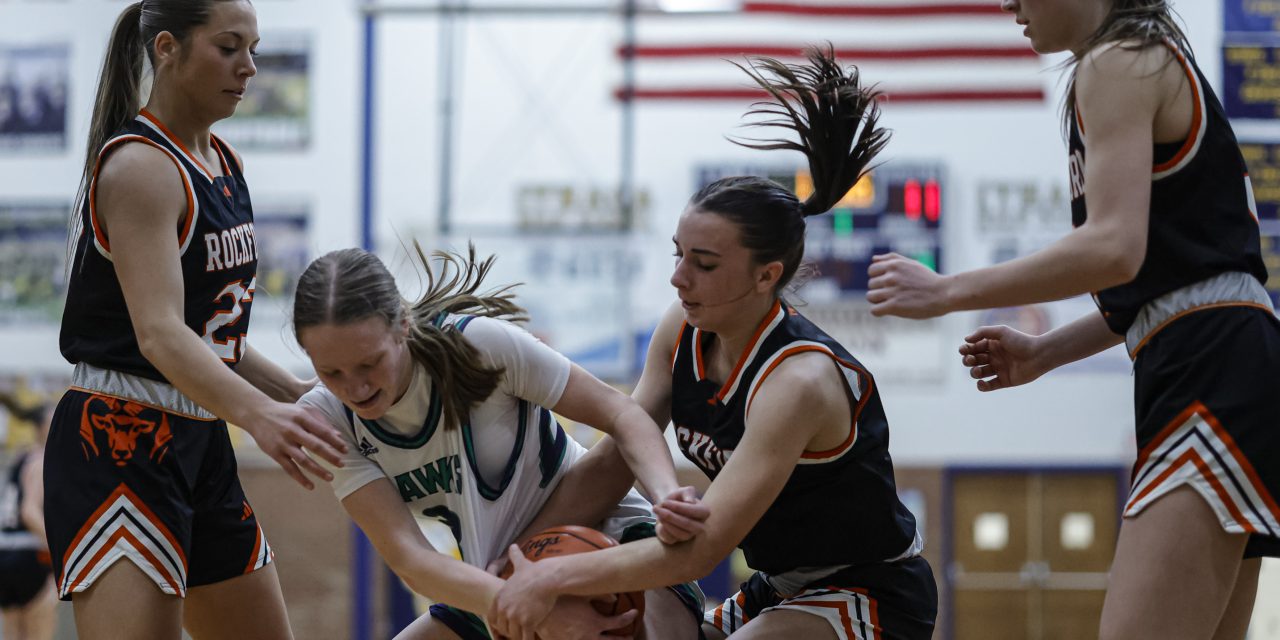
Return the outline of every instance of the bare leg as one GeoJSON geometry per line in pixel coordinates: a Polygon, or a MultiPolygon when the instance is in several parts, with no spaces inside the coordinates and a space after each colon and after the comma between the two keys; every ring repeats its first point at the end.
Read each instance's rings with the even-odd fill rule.
{"type": "Polygon", "coordinates": [[[733,640],[762,640],[784,638],[803,638],[807,640],[837,640],[838,636],[827,620],[821,617],[799,611],[782,609],[780,610],[768,611],[749,621],[729,637],[733,640]]]}
{"type": "Polygon", "coordinates": [[[460,640],[458,635],[456,634],[444,624],[427,613],[419,617],[395,636],[393,640],[460,640]]]}
{"type": "Polygon", "coordinates": [[[702,625],[703,632],[707,640],[723,640],[728,637],[717,628],[704,622],[702,625]]]}
{"type": "Polygon", "coordinates": [[[161,640],[176,640],[180,639],[183,602],[179,597],[166,594],[139,568],[125,557],[106,570],[88,590],[73,594],[72,599],[78,637],[82,640],[134,640],[138,638],[161,640]]]}
{"type": "Polygon", "coordinates": [[[1251,620],[1256,595],[1261,564],[1261,558],[1242,560],[1231,598],[1214,635],[1214,640],[1244,640],[1251,620]]]}
{"type": "Polygon", "coordinates": [[[20,612],[21,626],[25,635],[20,634],[13,636],[24,640],[52,640],[56,626],[56,608],[57,599],[54,591],[53,580],[50,576],[37,594],[20,612]]]}
{"type": "Polygon", "coordinates": [[[637,640],[697,640],[699,621],[675,594],[668,589],[663,588],[645,591],[645,614],[642,619],[643,627],[637,636],[637,640]]]}
{"type": "Polygon", "coordinates": [[[274,563],[255,571],[219,582],[189,589],[182,624],[194,640],[289,640],[293,638],[274,563]]]}
{"type": "Polygon", "coordinates": [[[1226,609],[1235,585],[1247,535],[1225,533],[1210,507],[1194,489],[1185,486],[1174,490],[1122,524],[1102,615],[1100,640],[1158,640],[1211,638],[1226,609]]]}
{"type": "Polygon", "coordinates": [[[21,611],[16,608],[5,608],[0,611],[0,618],[3,622],[2,627],[2,634],[0,638],[14,638],[23,639],[21,611]]]}

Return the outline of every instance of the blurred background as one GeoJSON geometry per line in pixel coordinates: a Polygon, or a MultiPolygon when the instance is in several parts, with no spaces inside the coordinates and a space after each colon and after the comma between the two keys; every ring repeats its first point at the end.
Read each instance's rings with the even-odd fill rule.
{"type": "MultiPolygon", "coordinates": [[[[257,73],[237,114],[213,129],[242,152],[254,200],[260,268],[251,334],[255,347],[303,377],[312,374],[287,325],[293,282],[309,260],[329,250],[358,245],[375,249],[401,277],[403,291],[421,290],[409,258],[414,240],[429,249],[476,247],[499,256],[491,284],[522,282],[519,301],[532,312],[531,332],[624,390],[636,379],[650,331],[670,301],[671,234],[686,200],[697,188],[724,175],[769,175],[804,195],[809,180],[799,154],[745,150],[726,138],[753,135],[740,118],[758,96],[732,62],[755,53],[797,60],[803,45],[827,43],[884,91],[882,124],[894,131],[881,163],[832,213],[810,219],[807,258],[820,272],[795,298],[803,313],[845,344],[876,376],[890,421],[899,492],[921,523],[943,598],[937,638],[1094,638],[1134,447],[1131,363],[1120,348],[1054,372],[1028,387],[980,395],[955,353],[964,335],[981,324],[1006,324],[1038,334],[1094,311],[1088,298],[920,321],[872,318],[863,297],[870,255],[893,249],[948,273],[993,264],[1039,248],[1070,230],[1069,195],[1060,114],[1063,58],[1036,55],[995,0],[463,0],[452,1],[256,0],[261,36],[257,73]]],[[[0,0],[0,390],[17,410],[0,410],[0,464],[27,448],[35,432],[21,409],[57,399],[71,372],[57,350],[67,218],[77,184],[97,76],[112,23],[126,4],[117,0],[0,0]]],[[[324,486],[308,494],[236,433],[242,479],[274,548],[295,633],[301,638],[389,638],[420,608],[385,569],[324,486]]],[[[1279,292],[1280,70],[1280,7],[1250,0],[1171,0],[1183,19],[1200,66],[1227,107],[1250,163],[1274,298],[1279,292]]],[[[1280,562],[1265,565],[1250,640],[1280,638],[1280,562]]],[[[731,559],[702,583],[711,598],[731,595],[747,571],[731,559]]],[[[68,605],[60,604],[59,638],[73,638],[68,605]]],[[[590,445],[592,431],[573,426],[574,436],[590,445]]]]}

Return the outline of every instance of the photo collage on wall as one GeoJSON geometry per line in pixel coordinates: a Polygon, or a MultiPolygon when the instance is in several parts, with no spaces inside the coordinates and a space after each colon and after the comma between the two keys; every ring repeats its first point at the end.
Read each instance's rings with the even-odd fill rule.
{"type": "Polygon", "coordinates": [[[13,46],[0,46],[0,153],[61,152],[67,148],[67,112],[69,81],[69,47],[65,45],[13,46]]]}
{"type": "Polygon", "coordinates": [[[60,317],[66,280],[64,270],[67,242],[68,204],[55,202],[33,203],[0,201],[0,325],[31,323],[57,323],[60,317]]]}
{"type": "MultiPolygon", "coordinates": [[[[31,160],[52,164],[47,174],[70,177],[27,182],[19,197],[7,187],[0,196],[0,326],[33,325],[56,328],[60,321],[66,285],[67,222],[83,152],[82,133],[72,130],[71,123],[87,123],[101,61],[100,43],[82,44],[80,39],[25,37],[0,39],[0,172],[26,168],[31,160]],[[93,65],[83,64],[81,46],[93,47],[93,65]],[[70,112],[72,106],[85,112],[70,112]]],[[[301,166],[289,171],[308,174],[305,155],[312,145],[311,80],[312,34],[306,31],[264,32],[255,60],[257,72],[235,115],[214,125],[213,132],[228,141],[252,167],[257,153],[280,153],[301,166]]],[[[309,234],[311,209],[295,191],[277,196],[271,192],[272,181],[251,172],[260,257],[258,288],[265,317],[283,317],[270,311],[274,307],[284,308],[291,301],[296,278],[313,254],[309,234]]],[[[68,0],[0,0],[5,20],[46,15],[39,5],[68,4],[68,0]],[[32,16],[23,16],[24,5],[32,16]]],[[[150,68],[144,71],[142,92],[150,90],[150,68]]]]}
{"type": "Polygon", "coordinates": [[[263,34],[254,62],[258,72],[250,82],[250,87],[233,117],[215,126],[216,132],[238,149],[255,149],[277,151],[293,151],[306,149],[310,143],[310,86],[309,79],[310,57],[309,40],[305,33],[263,34]]]}

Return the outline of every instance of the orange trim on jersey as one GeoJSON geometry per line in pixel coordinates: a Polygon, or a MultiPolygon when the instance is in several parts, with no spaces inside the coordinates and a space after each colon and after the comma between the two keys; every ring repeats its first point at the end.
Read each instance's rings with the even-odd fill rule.
{"type": "Polygon", "coordinates": [[[100,396],[114,398],[124,401],[130,402],[154,409],[176,416],[188,419],[205,422],[213,422],[219,420],[216,416],[211,418],[195,416],[179,412],[169,408],[135,399],[115,395],[97,390],[89,389],[77,386],[68,386],[69,390],[73,390],[100,396]]]}
{"type": "Polygon", "coordinates": [[[781,305],[780,300],[775,300],[769,311],[762,320],[748,343],[742,352],[732,372],[716,396],[718,400],[722,401],[737,380],[749,357],[756,346],[760,341],[766,329],[772,322],[776,314],[780,311],[781,305]]]}
{"type": "Polygon", "coordinates": [[[214,178],[210,171],[204,166],[199,157],[194,154],[184,145],[180,139],[176,136],[156,117],[144,108],[140,111],[140,115],[145,118],[158,128],[168,139],[172,143],[179,148],[198,169],[200,169],[211,182],[214,178]]]}
{"type": "Polygon", "coordinates": [[[1164,321],[1146,335],[1133,350],[1130,354],[1131,359],[1135,359],[1140,350],[1159,332],[1168,326],[1172,322],[1193,312],[1215,308],[1236,307],[1251,307],[1260,309],[1273,314],[1274,310],[1267,306],[1259,303],[1239,301],[1231,301],[1206,304],[1190,308],[1178,313],[1164,321]]]}
{"type": "Polygon", "coordinates": [[[185,191],[187,204],[183,222],[178,236],[180,244],[189,234],[194,221],[195,195],[185,169],[174,155],[157,142],[140,135],[124,135],[109,141],[100,152],[92,173],[88,198],[91,227],[99,244],[108,252],[110,252],[109,242],[97,218],[96,209],[96,182],[103,162],[112,148],[124,143],[133,142],[142,142],[161,150],[176,166],[185,191]]]}
{"type": "Polygon", "coordinates": [[[687,321],[683,321],[681,326],[677,333],[677,338],[671,352],[670,363],[672,369],[674,372],[676,358],[682,341],[684,332],[688,325],[687,321]]]}
{"type": "Polygon", "coordinates": [[[232,174],[226,157],[221,147],[226,147],[227,150],[232,153],[232,157],[235,161],[242,174],[243,172],[243,167],[238,156],[226,142],[211,132],[210,134],[214,149],[217,152],[223,168],[224,177],[231,178],[232,174]]]}
{"type": "Polygon", "coordinates": [[[1248,459],[1242,453],[1232,437],[1221,425],[1217,418],[1203,405],[1197,402],[1201,410],[1200,415],[1225,445],[1236,462],[1245,473],[1255,490],[1263,500],[1273,516],[1280,520],[1280,507],[1263,484],[1255,469],[1248,459]]]}
{"type": "Polygon", "coordinates": [[[878,617],[878,601],[869,595],[869,589],[856,587],[847,590],[860,594],[868,600],[868,607],[870,615],[870,621],[873,626],[873,637],[879,638],[880,623],[878,617]]]}
{"type": "Polygon", "coordinates": [[[243,573],[247,574],[254,571],[258,562],[258,557],[262,547],[263,539],[261,527],[259,526],[255,528],[255,540],[249,561],[243,573]]]}
{"type": "Polygon", "coordinates": [[[1132,509],[1135,504],[1159,487],[1170,476],[1189,463],[1194,465],[1202,477],[1206,479],[1234,519],[1249,533],[1257,533],[1255,529],[1238,509],[1233,500],[1208,466],[1194,449],[1189,449],[1170,464],[1168,468],[1149,483],[1145,489],[1132,497],[1125,507],[1125,511],[1132,509]]]}
{"type": "Polygon", "coordinates": [[[696,330],[694,338],[691,342],[693,346],[693,353],[695,366],[696,376],[698,380],[705,379],[706,375],[705,370],[705,364],[703,354],[703,340],[704,332],[700,330],[696,330]]]}
{"type": "MultiPolygon", "coordinates": [[[[857,430],[857,420],[863,407],[871,395],[872,385],[870,376],[865,376],[865,372],[856,366],[837,357],[827,349],[817,345],[805,345],[784,350],[770,365],[766,370],[760,372],[754,382],[754,387],[758,390],[769,375],[786,359],[794,355],[804,352],[818,352],[828,356],[840,366],[846,366],[859,374],[859,379],[868,379],[868,389],[852,410],[852,417],[849,434],[845,440],[834,448],[828,450],[815,452],[806,451],[802,453],[802,459],[817,459],[828,458],[841,452],[853,443],[856,438],[857,430]]],[[[744,414],[749,413],[754,396],[748,398],[744,414]]]]}
{"type": "Polygon", "coordinates": [[[1198,77],[1187,61],[1184,54],[1176,47],[1166,41],[1165,45],[1170,48],[1188,77],[1193,99],[1193,120],[1187,139],[1174,157],[1167,161],[1154,166],[1152,171],[1157,173],[1169,170],[1182,161],[1196,144],[1204,116],[1202,106],[1203,99],[1200,90],[1198,77]]]}
{"type": "MultiPolygon", "coordinates": [[[[849,639],[855,639],[862,637],[854,631],[852,621],[848,607],[848,602],[811,601],[813,602],[791,602],[787,604],[791,606],[819,607],[823,608],[834,609],[839,613],[841,623],[849,639]]],[[[874,628],[872,638],[879,637],[874,628]]]]}
{"type": "Polygon", "coordinates": [[[1084,123],[1078,104],[1075,104],[1074,115],[1079,132],[1082,138],[1085,136],[1085,127],[1084,123]]]}
{"type": "Polygon", "coordinates": [[[161,576],[169,585],[175,593],[182,593],[184,589],[182,584],[168,571],[154,554],[126,528],[121,526],[113,532],[90,561],[86,563],[78,578],[66,587],[65,591],[69,593],[74,592],[93,572],[94,567],[100,562],[105,555],[114,550],[116,543],[123,538],[132,545],[161,576]]]}
{"type": "MultiPolygon", "coordinates": [[[[1194,415],[1199,415],[1210,427],[1226,448],[1231,456],[1244,472],[1253,487],[1274,517],[1280,520],[1280,507],[1263,484],[1254,467],[1241,451],[1229,433],[1222,426],[1220,422],[1201,401],[1195,401],[1166,425],[1156,437],[1138,455],[1134,465],[1135,473],[1143,468],[1151,454],[1166,440],[1194,415]]],[[[1170,471],[1166,471],[1160,478],[1150,484],[1144,495],[1159,483],[1170,471]]],[[[1136,502],[1137,498],[1129,500],[1126,510],[1136,502]]]]}
{"type": "Polygon", "coordinates": [[[1207,409],[1200,401],[1195,401],[1165,425],[1147,446],[1138,452],[1134,465],[1135,474],[1145,466],[1147,460],[1154,451],[1191,417],[1202,410],[1207,413],[1207,409]]]}
{"type": "Polygon", "coordinates": [[[70,560],[70,553],[77,547],[84,536],[113,502],[123,495],[168,541],[178,555],[184,569],[188,567],[186,558],[181,546],[158,517],[147,507],[145,503],[122,482],[108,497],[88,519],[80,531],[70,544],[63,560],[64,567],[70,560]]]}

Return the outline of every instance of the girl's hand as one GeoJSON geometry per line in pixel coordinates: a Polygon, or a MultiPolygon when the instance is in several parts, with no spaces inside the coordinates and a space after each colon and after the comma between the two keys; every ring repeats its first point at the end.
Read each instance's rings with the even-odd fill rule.
{"type": "Polygon", "coordinates": [[[659,540],[666,544],[673,544],[691,539],[703,531],[710,511],[697,495],[693,486],[679,487],[654,506],[654,512],[657,519],[656,533],[659,540]]]}
{"type": "Polygon", "coordinates": [[[914,319],[923,319],[941,316],[949,311],[948,304],[947,279],[915,260],[893,253],[872,256],[874,261],[868,268],[869,283],[866,298],[872,304],[871,313],[876,316],[890,315],[914,319]]]}
{"type": "Polygon", "coordinates": [[[985,392],[1017,386],[1034,381],[1049,370],[1039,359],[1040,337],[1026,334],[1005,326],[988,326],[980,328],[965,338],[965,343],[959,349],[963,365],[970,368],[970,376],[977,380],[977,390],[985,392]]]}
{"type": "Polygon", "coordinates": [[[302,470],[326,481],[332,481],[332,475],[307,454],[318,455],[336,467],[343,467],[339,456],[348,450],[340,434],[332,428],[318,411],[308,407],[271,401],[241,424],[237,425],[249,432],[263,452],[275,461],[298,483],[309,490],[315,487],[302,470]]]}
{"type": "MultiPolygon", "coordinates": [[[[637,610],[633,609],[614,616],[603,616],[591,604],[592,599],[577,597],[561,597],[544,623],[537,628],[537,637],[541,640],[599,640],[605,632],[630,625],[639,614],[637,610]]],[[[619,636],[607,636],[614,639],[619,636]]]]}
{"type": "Polygon", "coordinates": [[[507,550],[513,572],[493,600],[487,619],[494,631],[512,640],[537,640],[535,630],[540,628],[555,606],[557,595],[547,584],[547,577],[539,565],[547,562],[535,563],[527,559],[517,545],[513,544],[507,550]]]}

